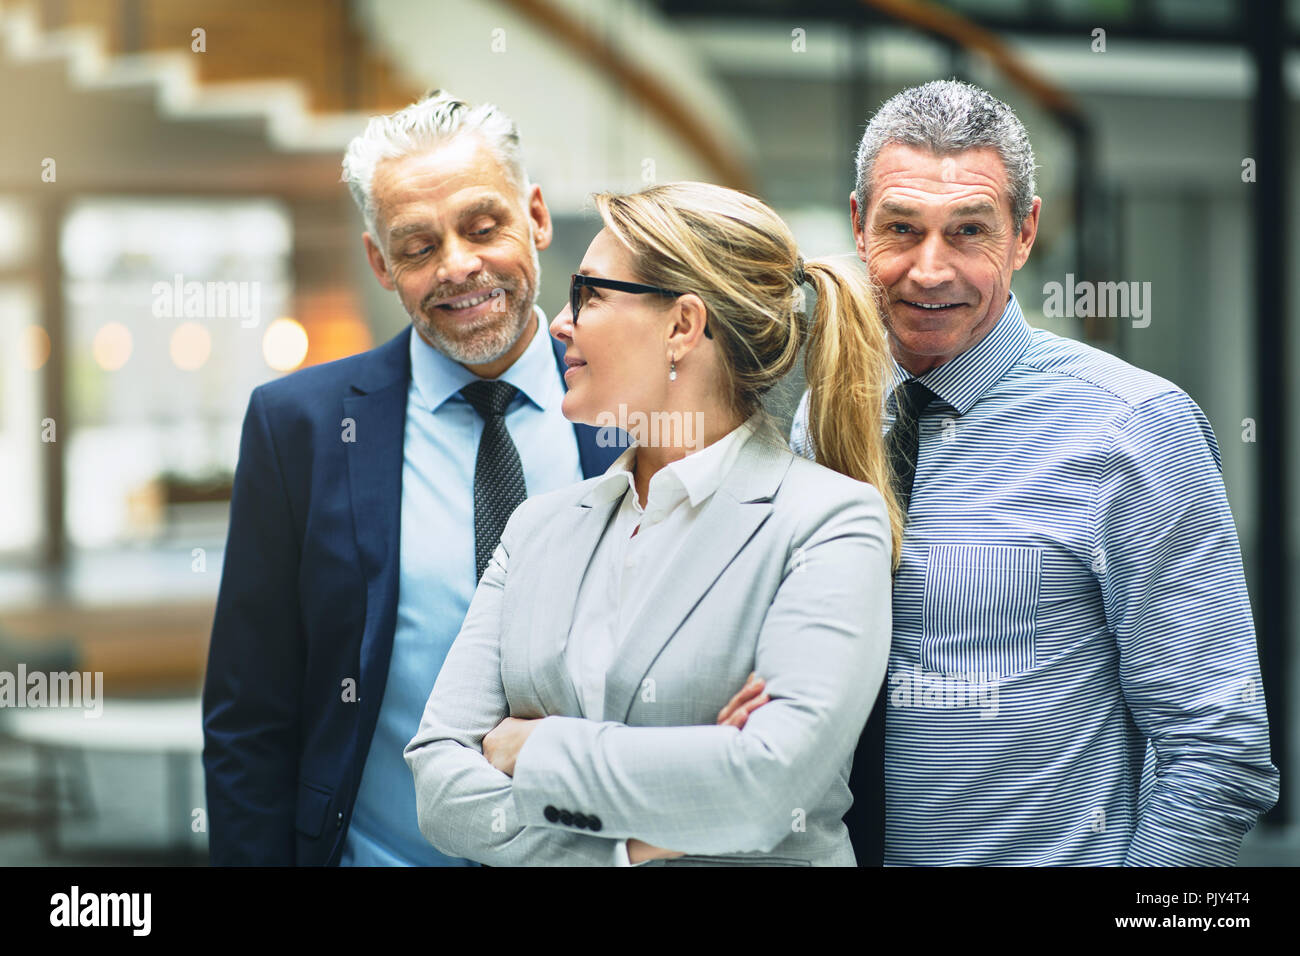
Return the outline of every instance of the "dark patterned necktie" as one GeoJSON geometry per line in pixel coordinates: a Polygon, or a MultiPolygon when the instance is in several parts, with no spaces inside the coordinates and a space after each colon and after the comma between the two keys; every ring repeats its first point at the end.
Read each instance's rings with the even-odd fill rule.
{"type": "Polygon", "coordinates": [[[479,380],[464,387],[460,392],[485,421],[478,449],[474,478],[474,513],[476,580],[480,579],[496,548],[508,519],[517,506],[525,500],[527,493],[520,457],[505,424],[505,412],[517,392],[514,386],[502,381],[479,380]]]}
{"type": "Polygon", "coordinates": [[[936,396],[930,389],[913,377],[894,390],[897,410],[894,424],[887,436],[887,450],[894,478],[894,491],[904,512],[908,509],[914,482],[919,444],[919,418],[936,396]]]}
{"type": "MultiPolygon", "coordinates": [[[[853,803],[845,818],[859,866],[882,866],[885,834],[885,719],[888,680],[881,688],[856,750],[850,780],[853,803]]],[[[901,508],[906,512],[911,499],[919,448],[919,418],[934,397],[934,393],[915,379],[910,379],[895,390],[897,412],[894,423],[886,438],[887,451],[893,474],[893,486],[901,508]]]]}

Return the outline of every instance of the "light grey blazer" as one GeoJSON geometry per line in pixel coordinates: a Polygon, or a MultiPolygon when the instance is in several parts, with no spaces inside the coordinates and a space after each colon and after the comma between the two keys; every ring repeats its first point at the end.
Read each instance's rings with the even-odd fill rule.
{"type": "Polygon", "coordinates": [[[525,501],[512,515],[432,690],[418,731],[403,752],[414,775],[420,830],[441,852],[494,865],[612,865],[615,839],[633,837],[689,855],[646,865],[733,864],[855,865],[843,814],[852,803],[848,782],[854,750],[885,675],[891,635],[891,535],[883,500],[875,488],[793,455],[770,428],[752,436],[682,543],[675,566],[661,577],[607,673],[603,721],[586,720],[563,658],[581,580],[603,531],[623,498],[599,504],[590,495],[598,477],[525,501]],[[492,767],[481,753],[482,738],[506,717],[542,718],[518,755],[513,778],[492,767]],[[753,671],[766,680],[770,701],[752,712],[743,730],[715,725],[717,715],[753,671]]]}

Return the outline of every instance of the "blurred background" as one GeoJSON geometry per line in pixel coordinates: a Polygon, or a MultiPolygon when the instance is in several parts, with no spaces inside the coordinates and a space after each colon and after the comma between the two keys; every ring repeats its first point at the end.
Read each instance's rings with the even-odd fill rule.
{"type": "MultiPolygon", "coordinates": [[[[1300,473],[1300,431],[1292,386],[1300,296],[1288,284],[1300,265],[1296,138],[1300,81],[1300,0],[789,0],[0,0],[0,632],[0,672],[102,672],[103,716],[90,720],[78,710],[0,707],[0,865],[204,863],[206,847],[198,697],[218,584],[240,425],[251,388],[269,379],[379,345],[408,323],[396,297],[377,286],[363,259],[360,220],[339,177],[342,151],[370,114],[400,109],[433,86],[499,105],[520,124],[527,164],[556,218],[556,242],[542,254],[541,306],[553,315],[596,227],[587,194],[688,178],[723,183],[759,194],[792,224],[806,256],[853,253],[847,206],[856,145],[871,111],[899,89],[935,78],[967,78],[1012,104],[1028,128],[1037,156],[1042,210],[1038,244],[1013,284],[1029,322],[1108,350],[1183,387],[1203,409],[1217,434],[1254,608],[1283,800],[1245,844],[1243,865],[1300,863],[1294,782],[1297,674],[1292,606],[1299,527],[1288,476],[1300,473]],[[1049,289],[1075,281],[1149,282],[1149,310],[1143,318],[1072,317],[1050,307],[1049,289]]],[[[787,422],[802,383],[796,372],[771,405],[787,422]]]]}

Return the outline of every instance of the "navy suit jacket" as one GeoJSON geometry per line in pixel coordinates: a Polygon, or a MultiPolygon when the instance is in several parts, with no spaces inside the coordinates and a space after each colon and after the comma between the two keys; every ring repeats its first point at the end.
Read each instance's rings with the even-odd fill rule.
{"type": "MultiPolygon", "coordinates": [[[[205,768],[211,863],[218,865],[309,865],[338,863],[385,687],[396,621],[404,431],[410,370],[409,327],[390,341],[368,352],[298,372],[254,389],[245,418],[232,496],[230,524],[203,693],[205,768]]],[[[597,445],[595,427],[574,425],[583,476],[602,474],[622,449],[597,445]]],[[[552,338],[558,373],[563,373],[562,344],[552,338]]]]}

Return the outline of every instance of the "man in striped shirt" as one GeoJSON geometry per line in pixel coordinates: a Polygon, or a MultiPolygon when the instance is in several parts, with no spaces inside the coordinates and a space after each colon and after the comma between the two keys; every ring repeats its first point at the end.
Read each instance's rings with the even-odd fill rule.
{"type": "MultiPolygon", "coordinates": [[[[885,707],[886,865],[1231,865],[1247,832],[1278,798],[1251,614],[1215,436],[1199,407],[1177,386],[1087,345],[1028,327],[1009,283],[1030,254],[1039,218],[1032,153],[1024,127],[1004,103],[968,84],[942,80],[904,91],[885,103],[867,127],[858,154],[858,184],[850,203],[858,253],[880,285],[892,347],[894,380],[886,402],[891,428],[902,394],[919,410],[917,463],[893,605],[894,628],[885,707]]],[[[806,394],[795,419],[791,445],[810,458],[806,394]]]]}

